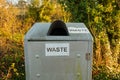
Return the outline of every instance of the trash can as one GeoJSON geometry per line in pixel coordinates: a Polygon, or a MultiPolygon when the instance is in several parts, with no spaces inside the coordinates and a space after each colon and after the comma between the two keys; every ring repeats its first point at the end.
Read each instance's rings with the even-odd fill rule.
{"type": "Polygon", "coordinates": [[[84,24],[85,23],[64,23],[63,21],[57,20],[52,23],[35,23],[25,36],[24,42],[25,58],[25,66],[26,76],[26,80],[92,80],[92,56],[93,44],[93,40],[92,36],[89,31],[84,24]]]}

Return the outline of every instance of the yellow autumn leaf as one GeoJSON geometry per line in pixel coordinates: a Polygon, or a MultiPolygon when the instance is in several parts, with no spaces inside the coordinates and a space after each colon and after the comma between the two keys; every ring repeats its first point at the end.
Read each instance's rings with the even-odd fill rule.
{"type": "Polygon", "coordinates": [[[99,17],[97,15],[94,19],[94,20],[97,24],[99,20],[99,17]]]}
{"type": "Polygon", "coordinates": [[[13,69],[15,67],[15,63],[12,63],[11,66],[13,69]]]}

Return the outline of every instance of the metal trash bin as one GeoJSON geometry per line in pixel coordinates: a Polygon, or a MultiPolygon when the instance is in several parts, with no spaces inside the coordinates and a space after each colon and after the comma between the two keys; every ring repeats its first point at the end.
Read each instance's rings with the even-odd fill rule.
{"type": "Polygon", "coordinates": [[[26,80],[92,80],[92,56],[93,44],[93,40],[92,36],[89,31],[83,23],[65,23],[59,20],[56,21],[52,23],[35,23],[25,36],[24,42],[25,58],[25,64],[26,76],[26,80]]]}

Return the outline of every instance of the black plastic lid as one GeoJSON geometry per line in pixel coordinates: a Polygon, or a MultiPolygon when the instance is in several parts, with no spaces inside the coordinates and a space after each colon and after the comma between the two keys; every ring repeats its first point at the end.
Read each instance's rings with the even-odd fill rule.
{"type": "Polygon", "coordinates": [[[53,22],[50,27],[47,34],[49,36],[69,36],[69,33],[65,23],[64,22],[60,20],[57,20],[53,22]]]}

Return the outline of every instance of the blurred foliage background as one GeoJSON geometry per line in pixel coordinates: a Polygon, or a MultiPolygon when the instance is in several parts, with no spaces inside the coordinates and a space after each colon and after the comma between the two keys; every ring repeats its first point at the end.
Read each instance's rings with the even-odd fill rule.
{"type": "Polygon", "coordinates": [[[91,32],[94,38],[93,67],[93,79],[96,80],[120,80],[120,0],[30,0],[26,1],[22,0],[19,0],[17,4],[12,4],[14,3],[10,2],[4,0],[0,0],[0,80],[25,80],[25,70],[24,57],[23,42],[25,33],[28,31],[35,22],[51,22],[58,19],[62,20],[65,22],[84,22],[91,32]]]}

